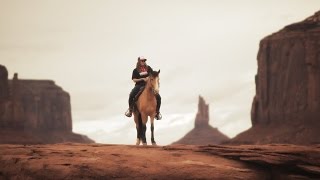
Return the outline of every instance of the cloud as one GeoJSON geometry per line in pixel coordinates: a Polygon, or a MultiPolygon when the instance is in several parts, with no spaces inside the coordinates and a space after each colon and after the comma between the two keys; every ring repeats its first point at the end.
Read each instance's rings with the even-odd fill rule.
{"type": "MultiPolygon", "coordinates": [[[[117,116],[105,119],[74,122],[73,131],[78,133],[85,134],[99,143],[118,144],[134,144],[136,139],[136,131],[135,124],[132,118],[128,118],[124,116],[117,116]]],[[[169,114],[164,116],[163,119],[158,121],[156,119],[154,124],[155,130],[155,138],[159,145],[166,145],[171,143],[179,139],[192,129],[194,124],[195,113],[189,113],[187,114],[169,114]]],[[[150,124],[148,121],[147,126],[147,138],[150,143],[150,133],[150,124]]]]}

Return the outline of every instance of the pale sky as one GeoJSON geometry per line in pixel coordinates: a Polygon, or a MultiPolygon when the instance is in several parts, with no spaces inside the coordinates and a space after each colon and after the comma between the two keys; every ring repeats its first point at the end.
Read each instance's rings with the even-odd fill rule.
{"type": "Polygon", "coordinates": [[[74,131],[85,134],[98,142],[105,143],[130,144],[135,143],[136,134],[133,120],[123,116],[127,108],[128,95],[134,85],[130,78],[138,56],[148,57],[147,63],[156,70],[160,70],[163,120],[155,122],[155,137],[159,144],[168,144],[179,139],[192,128],[197,108],[198,95],[202,95],[210,106],[210,124],[228,136],[233,137],[251,126],[250,113],[252,100],[255,93],[254,77],[257,72],[257,54],[260,40],[289,24],[301,21],[319,11],[320,0],[254,0],[226,0],[222,1],[214,0],[61,0],[0,0],[0,63],[8,67],[10,80],[16,71],[21,79],[51,79],[71,95],[72,112],[74,131]]]}

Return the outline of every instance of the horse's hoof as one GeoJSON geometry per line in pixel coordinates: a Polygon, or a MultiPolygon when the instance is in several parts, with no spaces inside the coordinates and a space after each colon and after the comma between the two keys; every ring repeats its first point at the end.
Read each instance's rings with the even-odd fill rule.
{"type": "Polygon", "coordinates": [[[136,144],[136,145],[140,145],[140,141],[141,143],[140,139],[137,139],[136,144]]]}
{"type": "Polygon", "coordinates": [[[154,146],[157,146],[156,142],[155,142],[151,144],[154,146]]]}

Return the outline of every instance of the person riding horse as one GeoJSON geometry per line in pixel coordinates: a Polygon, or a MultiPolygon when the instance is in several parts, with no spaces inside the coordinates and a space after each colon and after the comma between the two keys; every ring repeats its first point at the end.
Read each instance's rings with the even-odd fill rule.
{"type": "MultiPolygon", "coordinates": [[[[136,65],[136,67],[133,71],[132,75],[132,79],[135,83],[135,85],[131,92],[130,93],[128,103],[129,101],[129,107],[125,114],[127,117],[131,117],[132,115],[135,98],[136,96],[139,92],[142,87],[146,85],[146,81],[147,81],[150,74],[153,70],[151,67],[146,64],[147,59],[141,56],[139,58],[138,56],[138,61],[136,65]]],[[[160,112],[161,101],[161,97],[158,93],[156,96],[157,103],[155,119],[160,120],[162,119],[162,116],[160,112]]]]}

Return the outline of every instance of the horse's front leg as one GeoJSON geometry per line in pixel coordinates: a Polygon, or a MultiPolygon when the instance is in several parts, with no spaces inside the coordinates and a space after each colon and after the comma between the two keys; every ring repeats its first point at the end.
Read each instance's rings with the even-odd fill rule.
{"type": "Polygon", "coordinates": [[[151,121],[151,139],[152,145],[157,145],[154,139],[154,123],[152,118],[151,121]]]}
{"type": "Polygon", "coordinates": [[[139,115],[134,115],[134,119],[136,126],[137,134],[136,145],[140,145],[141,141],[141,126],[139,122],[139,115]]]}
{"type": "Polygon", "coordinates": [[[141,136],[140,137],[143,144],[143,145],[147,145],[146,137],[146,133],[147,127],[146,128],[147,118],[149,117],[145,116],[147,115],[141,114],[142,124],[142,128],[140,132],[141,132],[141,136]]]}
{"type": "Polygon", "coordinates": [[[136,125],[137,133],[136,145],[140,145],[141,141],[140,138],[140,134],[138,125],[136,125]]]}

